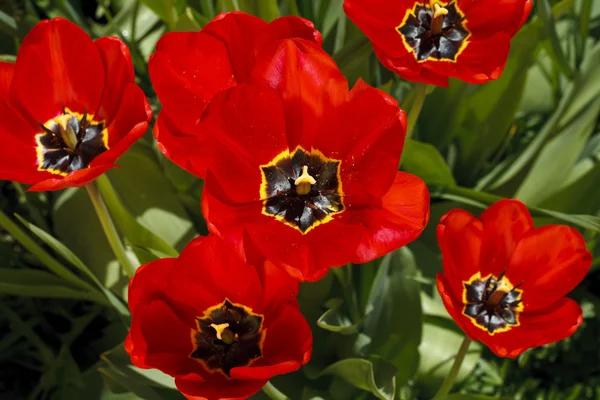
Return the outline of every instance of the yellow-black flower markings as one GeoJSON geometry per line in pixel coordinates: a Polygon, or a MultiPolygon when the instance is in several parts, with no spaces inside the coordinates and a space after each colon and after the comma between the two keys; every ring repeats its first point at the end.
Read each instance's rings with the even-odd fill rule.
{"type": "Polygon", "coordinates": [[[252,309],[241,304],[233,303],[226,298],[223,302],[207,309],[201,317],[196,318],[197,330],[191,332],[191,338],[194,349],[190,357],[201,363],[206,369],[212,372],[219,372],[230,378],[231,369],[238,367],[248,366],[262,357],[262,350],[267,330],[263,330],[264,315],[254,313],[252,309]]]}
{"type": "Polygon", "coordinates": [[[417,62],[435,61],[450,62],[455,62],[468,45],[471,34],[467,27],[467,19],[455,1],[444,2],[437,0],[433,0],[429,3],[415,3],[413,9],[408,9],[401,23],[395,27],[396,32],[401,36],[403,44],[408,51],[413,54],[417,62]]]}
{"type": "Polygon", "coordinates": [[[317,226],[331,221],[335,215],[344,211],[342,181],[340,173],[342,161],[326,157],[323,153],[315,149],[308,151],[299,146],[293,151],[285,150],[268,163],[260,166],[261,174],[260,197],[263,202],[262,213],[272,217],[304,234],[308,233],[317,226]]]}
{"type": "Polygon", "coordinates": [[[470,319],[475,326],[485,331],[491,335],[498,333],[505,332],[515,327],[520,325],[519,317],[523,309],[522,297],[523,291],[518,289],[518,285],[514,285],[505,277],[503,273],[496,277],[490,274],[482,278],[479,272],[463,283],[463,288],[462,299],[464,306],[462,313],[470,319]]]}
{"type": "Polygon", "coordinates": [[[86,113],[81,114],[65,108],[62,114],[40,125],[43,131],[35,136],[38,171],[46,171],[58,175],[65,176],[74,171],[88,168],[93,159],[109,149],[108,140],[108,133],[104,121],[94,121],[94,116],[86,113]]]}

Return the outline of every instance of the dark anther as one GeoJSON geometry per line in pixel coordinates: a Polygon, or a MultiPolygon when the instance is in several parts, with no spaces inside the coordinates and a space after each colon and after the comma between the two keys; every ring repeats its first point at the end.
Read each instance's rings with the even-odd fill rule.
{"type": "Polygon", "coordinates": [[[409,13],[402,24],[395,29],[404,37],[406,43],[416,55],[417,60],[422,61],[430,58],[438,60],[446,60],[455,61],[470,33],[464,25],[464,18],[454,2],[441,7],[436,3],[431,8],[429,4],[417,4],[412,10],[406,11],[409,13]]]}
{"type": "Polygon", "coordinates": [[[466,292],[467,303],[464,309],[464,314],[474,319],[474,322],[491,333],[518,324],[518,313],[521,311],[520,306],[522,302],[522,291],[518,289],[520,284],[507,291],[502,281],[505,275],[503,271],[497,278],[491,276],[484,280],[476,279],[469,283],[464,284],[466,292]]]}
{"type": "Polygon", "coordinates": [[[221,370],[225,375],[230,376],[231,369],[248,365],[254,360],[262,356],[262,341],[264,333],[262,329],[262,316],[253,314],[250,310],[225,300],[225,302],[209,310],[207,318],[197,318],[198,330],[194,337],[195,348],[190,357],[200,360],[211,370],[221,370]]]}

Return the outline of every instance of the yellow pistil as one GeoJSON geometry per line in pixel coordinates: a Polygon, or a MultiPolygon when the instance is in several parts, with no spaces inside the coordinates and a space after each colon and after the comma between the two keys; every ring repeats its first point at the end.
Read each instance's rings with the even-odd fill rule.
{"type": "Polygon", "coordinates": [[[311,176],[308,172],[308,166],[304,165],[302,169],[302,173],[295,181],[296,188],[296,192],[300,195],[305,195],[309,193],[311,189],[311,186],[315,184],[316,182],[315,178],[311,176]]]}
{"type": "Polygon", "coordinates": [[[76,134],[69,122],[73,117],[69,115],[63,115],[54,119],[54,120],[58,125],[60,129],[60,133],[63,140],[68,147],[72,150],[76,148],[78,141],[76,134]]]}
{"type": "Polygon", "coordinates": [[[434,14],[433,12],[431,27],[431,32],[434,34],[440,34],[442,31],[444,16],[448,14],[448,10],[434,2],[433,7],[434,14]]]}
{"type": "Polygon", "coordinates": [[[227,344],[231,344],[234,340],[234,336],[233,332],[229,329],[229,325],[228,323],[224,323],[222,324],[213,324],[209,325],[216,331],[216,336],[218,340],[221,340],[227,344]]]}

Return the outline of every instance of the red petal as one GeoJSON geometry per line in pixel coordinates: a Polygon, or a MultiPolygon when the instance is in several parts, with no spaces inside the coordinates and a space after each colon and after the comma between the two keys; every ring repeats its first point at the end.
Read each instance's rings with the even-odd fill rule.
{"type": "Polygon", "coordinates": [[[474,35],[485,38],[499,32],[505,32],[512,37],[522,24],[523,17],[527,18],[531,7],[530,0],[458,0],[457,4],[460,9],[465,15],[467,19],[466,28],[474,35]]]}
{"type": "Polygon", "coordinates": [[[0,62],[0,99],[8,99],[9,89],[14,75],[15,65],[14,63],[4,62],[0,62]]]}
{"type": "MultiPolygon", "coordinates": [[[[110,124],[122,105],[123,93],[126,87],[129,83],[134,82],[134,71],[128,47],[119,38],[113,37],[102,37],[95,42],[105,67],[105,82],[102,97],[95,119],[99,121],[104,120],[106,124],[110,124]]],[[[129,105],[124,104],[125,108],[129,105]]]]}
{"type": "Polygon", "coordinates": [[[524,309],[528,312],[550,305],[564,296],[582,281],[591,266],[592,256],[586,249],[585,241],[579,232],[572,228],[562,225],[550,225],[530,231],[522,237],[515,250],[510,262],[506,276],[513,285],[522,284],[520,288],[523,292],[523,301],[524,309]]]}
{"type": "Polygon", "coordinates": [[[267,380],[274,376],[295,371],[310,360],[312,349],[312,334],[308,324],[296,305],[288,305],[281,312],[277,320],[266,329],[263,347],[263,356],[250,366],[233,368],[231,373],[232,378],[246,380],[267,380]]]}
{"type": "Polygon", "coordinates": [[[109,163],[113,163],[139,139],[146,131],[148,126],[148,122],[151,118],[152,112],[150,107],[142,90],[135,83],[131,83],[124,89],[122,104],[110,125],[107,126],[109,150],[99,155],[91,162],[91,166],[96,166],[109,163]]]}
{"type": "Polygon", "coordinates": [[[219,304],[228,299],[232,302],[244,305],[258,313],[263,313],[260,308],[262,295],[261,286],[255,267],[248,265],[241,260],[229,245],[219,238],[213,235],[199,238],[190,243],[181,254],[169,278],[167,291],[167,295],[171,304],[177,305],[177,312],[189,326],[195,326],[195,318],[202,315],[209,308],[219,304]]]}
{"type": "Polygon", "coordinates": [[[97,166],[75,171],[62,178],[52,178],[41,181],[29,188],[27,191],[37,192],[46,191],[51,191],[63,189],[71,187],[81,187],[91,182],[110,169],[117,166],[112,164],[105,164],[97,166]]]}
{"type": "Polygon", "coordinates": [[[480,259],[482,240],[482,223],[466,211],[459,209],[454,209],[442,217],[437,227],[437,236],[442,255],[442,261],[445,274],[453,290],[453,293],[456,299],[462,299],[463,291],[463,282],[469,281],[471,277],[480,271],[480,259]]]}
{"type": "Polygon", "coordinates": [[[334,61],[316,44],[301,40],[293,40],[289,39],[278,42],[276,46],[264,51],[252,74],[251,83],[268,86],[280,92],[285,111],[287,140],[289,148],[293,150],[299,145],[308,150],[313,143],[310,139],[315,135],[320,121],[319,117],[324,114],[322,109],[332,97],[336,97],[336,92],[340,92],[345,96],[347,92],[347,83],[334,61]]]}
{"type": "Polygon", "coordinates": [[[492,274],[497,276],[508,268],[509,262],[520,239],[528,232],[534,228],[532,219],[526,206],[521,201],[506,199],[497,202],[488,208],[480,217],[483,222],[483,231],[480,265],[482,277],[492,274]]]}
{"type": "Polygon", "coordinates": [[[211,171],[219,181],[223,190],[232,201],[243,203],[260,200],[261,172],[260,166],[269,163],[279,154],[287,149],[287,143],[285,139],[285,124],[282,104],[278,94],[272,90],[255,86],[239,85],[216,95],[207,109],[198,125],[197,129],[203,139],[203,146],[197,157],[203,157],[211,171]]]}
{"type": "Polygon", "coordinates": [[[503,357],[516,357],[528,349],[560,341],[572,335],[581,324],[583,320],[581,308],[574,300],[563,298],[543,310],[532,313],[526,312],[520,315],[520,326],[515,327],[506,332],[498,333],[492,336],[481,330],[483,336],[479,339],[485,344],[497,355],[503,357]]]}
{"type": "MultiPolygon", "coordinates": [[[[415,240],[421,233],[425,227],[429,218],[429,195],[426,185],[419,177],[403,172],[397,172],[394,183],[387,193],[383,196],[381,208],[368,209],[364,212],[356,211],[357,216],[352,218],[361,218],[356,223],[365,227],[356,254],[352,262],[363,263],[370,261],[399,248],[415,240]]],[[[354,203],[351,203],[349,213],[353,213],[354,203]]]]}
{"type": "MultiPolygon", "coordinates": [[[[281,312],[281,308],[291,304],[297,305],[296,297],[299,292],[299,285],[297,280],[293,278],[281,268],[277,267],[271,261],[267,261],[256,267],[262,285],[263,305],[261,308],[265,316],[277,315],[281,312]]],[[[270,323],[270,320],[265,319],[265,323],[270,323]]]]}
{"type": "Polygon", "coordinates": [[[266,22],[257,17],[245,13],[237,12],[223,13],[219,15],[203,28],[202,32],[213,36],[221,41],[226,45],[231,61],[236,80],[241,83],[247,82],[255,62],[255,58],[257,49],[256,36],[268,30],[268,26],[266,22]]]}
{"type": "Polygon", "coordinates": [[[260,390],[267,382],[267,380],[254,380],[250,381],[234,380],[213,380],[204,382],[196,380],[181,379],[179,378],[174,380],[177,387],[184,395],[189,400],[245,400],[260,390]]]}
{"type": "Polygon", "coordinates": [[[136,271],[134,277],[130,279],[128,290],[128,306],[133,315],[138,303],[148,304],[152,301],[161,297],[162,293],[166,291],[167,279],[175,264],[175,258],[163,258],[140,266],[136,271]]]}
{"type": "Polygon", "coordinates": [[[178,318],[168,304],[161,300],[155,300],[147,304],[139,304],[133,317],[130,331],[125,343],[125,348],[131,358],[132,363],[141,368],[156,368],[167,374],[174,376],[184,376],[204,369],[201,364],[188,356],[194,351],[191,336],[193,331],[178,318]]]}
{"type": "Polygon", "coordinates": [[[95,113],[101,97],[104,85],[104,67],[98,50],[89,36],[75,24],[60,18],[39,22],[26,36],[18,53],[15,75],[11,90],[12,98],[31,114],[34,120],[44,123],[62,113],[63,107],[82,114],[87,111],[90,115],[95,113]]]}
{"type": "Polygon", "coordinates": [[[315,42],[317,45],[322,46],[322,37],[320,32],[314,28],[314,24],[310,21],[296,16],[285,16],[276,19],[271,22],[268,27],[268,31],[273,37],[278,39],[297,38],[303,39],[315,42]]]}
{"type": "Polygon", "coordinates": [[[203,32],[171,32],[163,35],[157,44],[156,53],[151,56],[149,63],[149,71],[152,82],[163,107],[161,114],[168,114],[168,120],[177,130],[187,135],[194,135],[194,128],[209,100],[218,92],[236,84],[230,58],[225,44],[207,33],[203,32]]]}

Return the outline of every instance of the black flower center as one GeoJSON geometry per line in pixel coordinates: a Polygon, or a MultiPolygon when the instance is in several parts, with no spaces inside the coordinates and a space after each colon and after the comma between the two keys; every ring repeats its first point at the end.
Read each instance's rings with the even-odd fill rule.
{"type": "Polygon", "coordinates": [[[273,161],[266,165],[261,166],[262,178],[260,193],[264,202],[263,213],[274,217],[284,223],[298,230],[304,234],[317,225],[330,221],[334,214],[341,213],[344,209],[340,173],[340,161],[328,158],[316,150],[308,152],[299,147],[292,153],[286,151],[277,156],[273,161]]]}
{"type": "Polygon", "coordinates": [[[262,343],[264,335],[262,328],[263,316],[253,314],[251,310],[241,305],[231,303],[228,299],[223,303],[211,308],[205,312],[206,317],[197,319],[198,330],[194,336],[195,349],[190,356],[203,362],[210,371],[220,370],[229,378],[231,370],[236,367],[247,366],[254,360],[262,356],[262,343]]]}
{"type": "Polygon", "coordinates": [[[38,169],[61,175],[65,175],[70,172],[87,168],[93,159],[108,149],[107,134],[104,128],[104,122],[95,122],[92,117],[86,114],[81,115],[65,110],[63,114],[41,125],[43,133],[36,135],[38,164],[38,169]]]}
{"type": "Polygon", "coordinates": [[[403,22],[396,29],[403,38],[405,45],[409,51],[413,52],[418,61],[431,60],[439,60],[454,61],[466,45],[470,33],[465,26],[465,17],[454,2],[441,7],[438,3],[428,4],[416,4],[412,10],[408,10],[403,22]]]}
{"type": "Polygon", "coordinates": [[[472,319],[473,323],[491,334],[507,331],[513,326],[519,325],[518,317],[523,308],[522,301],[522,291],[518,289],[518,285],[513,287],[502,274],[497,278],[492,275],[486,278],[480,278],[478,275],[469,282],[464,282],[464,291],[466,302],[464,310],[464,314],[472,319]]]}

